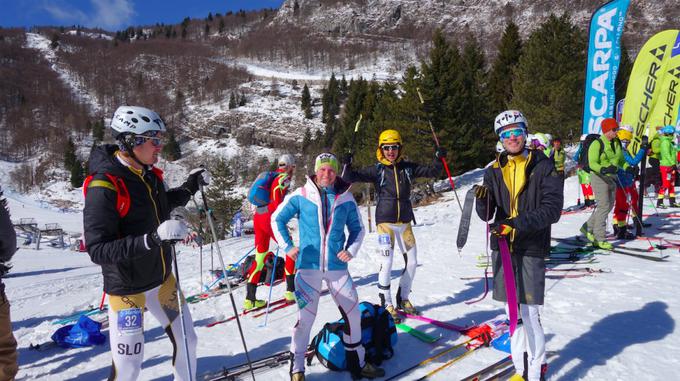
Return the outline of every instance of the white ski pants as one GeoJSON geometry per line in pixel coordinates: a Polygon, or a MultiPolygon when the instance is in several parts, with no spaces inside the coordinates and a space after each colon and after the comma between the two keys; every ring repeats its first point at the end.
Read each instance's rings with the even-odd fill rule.
{"type": "Polygon", "coordinates": [[[343,336],[346,350],[351,351],[356,351],[359,359],[359,366],[364,367],[364,347],[360,344],[362,335],[361,326],[361,318],[358,305],[358,294],[353,284],[351,276],[347,270],[328,271],[324,272],[319,270],[299,269],[295,276],[295,293],[298,306],[298,320],[293,329],[291,344],[291,351],[294,355],[291,373],[304,372],[305,360],[305,355],[310,339],[310,332],[316,316],[322,285],[322,279],[326,282],[328,289],[346,324],[343,336]]]}
{"type": "MultiPolygon", "coordinates": [[[[545,338],[543,328],[540,321],[539,305],[534,305],[520,304],[519,310],[522,323],[518,325],[511,339],[511,352],[514,366],[517,373],[522,375],[525,369],[524,362],[524,352],[528,353],[528,381],[540,381],[542,363],[543,365],[546,361],[545,338]]],[[[506,304],[506,313],[508,313],[506,304]]]]}
{"type": "Polygon", "coordinates": [[[174,368],[174,376],[175,380],[187,381],[196,379],[196,354],[197,338],[193,327],[193,323],[189,309],[182,294],[182,312],[184,316],[191,367],[191,376],[187,367],[186,354],[177,300],[178,300],[175,279],[172,274],[162,285],[148,291],[138,294],[122,296],[109,295],[109,310],[110,342],[113,364],[109,380],[137,380],[142,366],[144,349],[144,325],[143,321],[145,307],[163,327],[173,346],[172,364],[174,368]]]}
{"type": "Polygon", "coordinates": [[[391,273],[393,264],[394,252],[394,244],[397,243],[403,255],[405,264],[404,271],[402,272],[399,284],[399,300],[408,300],[411,290],[417,267],[417,251],[415,238],[410,223],[380,223],[377,227],[379,237],[380,253],[382,257],[381,266],[379,271],[378,284],[381,303],[387,306],[393,305],[391,289],[391,273]]]}

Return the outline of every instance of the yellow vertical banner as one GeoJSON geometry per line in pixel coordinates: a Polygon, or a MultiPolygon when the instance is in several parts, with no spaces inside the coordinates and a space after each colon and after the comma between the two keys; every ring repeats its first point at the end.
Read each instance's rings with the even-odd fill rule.
{"type": "MultiPolygon", "coordinates": [[[[678,79],[671,75],[667,75],[670,67],[671,57],[671,52],[675,52],[679,34],[679,30],[666,30],[656,34],[646,42],[640,51],[634,63],[627,89],[621,124],[633,126],[633,140],[627,149],[634,155],[639,148],[642,137],[648,123],[663,123],[663,112],[657,111],[662,114],[661,121],[651,122],[656,110],[665,110],[665,105],[660,108],[656,108],[657,103],[665,104],[665,100],[660,102],[662,93],[667,97],[671,95],[671,80],[665,81],[666,77],[673,77],[676,83],[673,87],[673,92],[680,90],[680,88],[676,87],[678,79]]],[[[674,104],[678,105],[676,99],[674,104]]],[[[677,117],[677,106],[675,112],[677,117]]],[[[680,64],[680,61],[673,61],[680,64]]]]}
{"type": "MultiPolygon", "coordinates": [[[[675,126],[678,114],[678,106],[680,99],[680,32],[678,32],[677,36],[672,42],[670,56],[665,68],[665,74],[661,80],[661,92],[658,99],[652,111],[647,123],[652,127],[671,125],[675,126]]],[[[650,139],[656,134],[656,128],[652,128],[650,139]]]]}

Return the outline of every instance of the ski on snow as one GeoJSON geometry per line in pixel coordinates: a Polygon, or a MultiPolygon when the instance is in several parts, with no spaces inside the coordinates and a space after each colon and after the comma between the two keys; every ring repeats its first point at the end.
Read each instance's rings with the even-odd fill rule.
{"type": "MultiPolygon", "coordinates": [[[[604,250],[604,252],[610,252],[655,261],[666,261],[664,260],[670,256],[668,254],[664,255],[662,251],[666,247],[658,246],[649,249],[631,247],[627,247],[620,245],[613,245],[613,249],[609,250],[604,250]],[[653,255],[653,253],[657,253],[660,255],[653,255]]],[[[582,247],[590,243],[581,237],[574,238],[552,238],[552,240],[575,246],[580,246],[582,247]]]]}

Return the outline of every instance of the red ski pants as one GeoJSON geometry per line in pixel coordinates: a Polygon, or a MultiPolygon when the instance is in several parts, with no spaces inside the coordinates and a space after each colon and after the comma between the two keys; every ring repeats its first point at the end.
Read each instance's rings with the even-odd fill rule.
{"type": "MultiPolygon", "coordinates": [[[[260,282],[260,276],[264,267],[264,261],[269,249],[270,240],[272,239],[276,242],[271,225],[271,213],[264,213],[260,214],[256,213],[253,220],[254,225],[255,243],[255,259],[248,271],[248,283],[256,285],[260,282]]],[[[295,262],[284,254],[285,258],[285,275],[295,275],[295,262]]]]}
{"type": "Polygon", "coordinates": [[[660,166],[661,177],[662,179],[662,184],[658,194],[658,199],[663,199],[667,190],[669,193],[669,197],[674,198],[675,196],[675,190],[674,188],[675,184],[675,180],[676,174],[672,167],[668,166],[660,166]]]}
{"type": "Polygon", "coordinates": [[[594,198],[594,196],[592,188],[590,183],[586,184],[581,184],[582,191],[585,200],[593,200],[594,198]]]}
{"type": "Polygon", "coordinates": [[[628,202],[628,196],[630,196],[630,201],[631,201],[633,214],[639,216],[639,213],[637,212],[638,200],[638,193],[634,185],[624,188],[617,187],[616,192],[615,204],[614,211],[614,223],[618,222],[624,224],[626,222],[628,213],[631,208],[631,206],[628,202]]]}

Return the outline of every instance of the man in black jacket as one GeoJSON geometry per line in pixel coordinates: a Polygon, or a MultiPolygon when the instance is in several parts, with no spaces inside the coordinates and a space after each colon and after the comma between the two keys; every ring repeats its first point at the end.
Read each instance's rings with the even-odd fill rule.
{"type": "Polygon", "coordinates": [[[18,370],[17,359],[17,343],[13,335],[12,331],[10,315],[10,305],[5,292],[5,287],[2,281],[2,277],[9,267],[6,263],[10,261],[17,249],[16,242],[16,234],[11,222],[6,200],[2,196],[2,191],[0,188],[0,380],[13,380],[18,370]]]}
{"type": "Polygon", "coordinates": [[[166,190],[161,170],[153,166],[158,161],[165,125],[156,113],[143,107],[121,106],[116,111],[110,124],[119,145],[104,145],[94,149],[89,160],[89,175],[84,184],[85,198],[84,219],[85,241],[91,260],[102,267],[104,290],[109,296],[110,339],[113,361],[110,380],[136,380],[139,374],[143,358],[143,316],[145,307],[160,322],[173,345],[173,360],[175,380],[195,379],[196,365],[196,338],[190,313],[182,295],[177,295],[176,281],[172,273],[172,243],[187,236],[187,226],[181,221],[169,219],[171,209],[186,204],[199,185],[209,183],[209,174],[200,168],[191,171],[188,180],[177,188],[166,190]],[[180,303],[185,322],[186,338],[182,333],[179,305],[180,303]],[[189,354],[185,351],[184,340],[188,342],[189,354]],[[187,355],[190,361],[190,368],[187,367],[187,355]]]}
{"type": "Polygon", "coordinates": [[[446,152],[442,147],[436,150],[433,166],[425,166],[403,160],[403,143],[399,132],[394,130],[386,130],[380,133],[376,155],[379,163],[356,171],[351,168],[351,154],[346,155],[344,160],[346,167],[342,179],[348,182],[369,182],[374,184],[378,197],[375,215],[382,258],[378,285],[381,302],[397,322],[400,320],[393,304],[390,290],[391,282],[390,275],[393,261],[394,241],[398,243],[405,261],[405,269],[401,276],[399,288],[397,292],[397,307],[407,313],[412,314],[417,313],[409,298],[417,264],[416,242],[412,231],[411,222],[414,218],[410,198],[411,182],[420,177],[434,178],[440,175],[442,170],[441,160],[446,157],[446,152]]]}
{"type": "Polygon", "coordinates": [[[497,155],[496,161],[485,170],[483,185],[476,187],[476,210],[479,217],[486,222],[496,217],[491,225],[493,257],[493,299],[506,302],[506,291],[498,245],[499,237],[503,236],[508,242],[511,253],[521,320],[511,340],[512,359],[517,373],[513,379],[523,380],[524,366],[524,351],[528,352],[528,381],[540,380],[545,358],[545,342],[543,329],[540,322],[539,307],[544,303],[545,273],[545,258],[550,254],[551,225],[559,220],[563,203],[563,181],[551,161],[540,150],[526,150],[525,143],[527,132],[527,122],[522,113],[514,110],[507,110],[498,115],[495,121],[495,130],[506,151],[497,155]]]}

